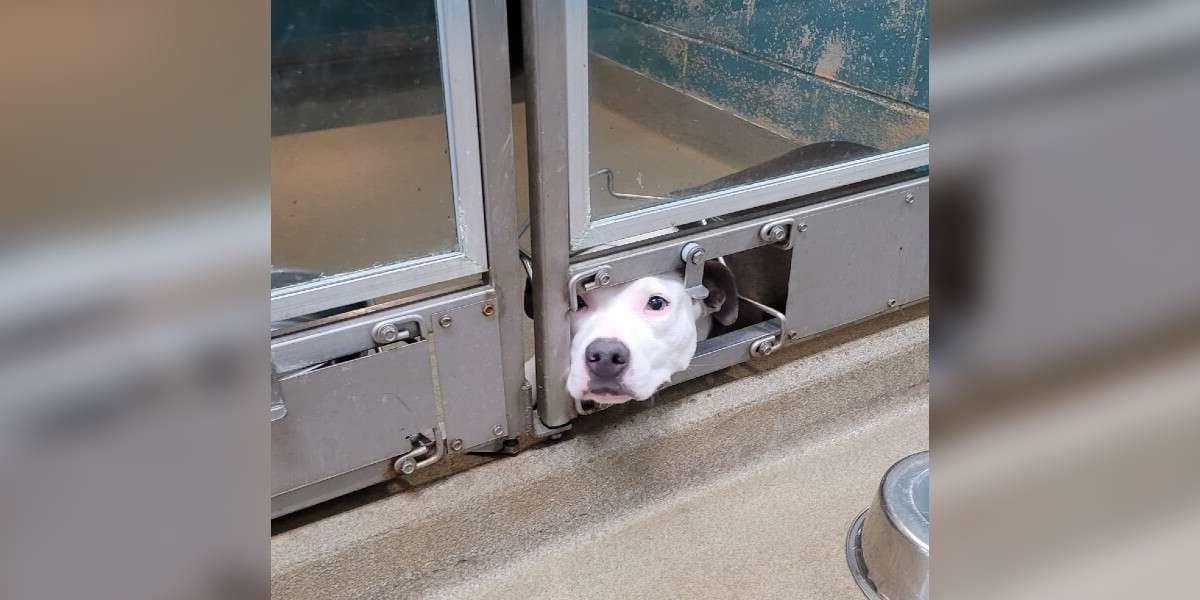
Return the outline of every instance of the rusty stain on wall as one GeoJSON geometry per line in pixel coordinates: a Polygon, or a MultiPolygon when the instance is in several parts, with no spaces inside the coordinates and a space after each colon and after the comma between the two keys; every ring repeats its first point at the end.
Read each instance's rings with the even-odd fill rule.
{"type": "Polygon", "coordinates": [[[829,79],[836,79],[846,57],[846,51],[840,38],[836,34],[829,37],[826,42],[821,55],[814,69],[814,74],[829,79]]]}

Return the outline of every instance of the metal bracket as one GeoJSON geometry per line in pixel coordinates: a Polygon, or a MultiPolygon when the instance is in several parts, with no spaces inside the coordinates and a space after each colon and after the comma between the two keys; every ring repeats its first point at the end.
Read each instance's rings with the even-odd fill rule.
{"type": "Polygon", "coordinates": [[[572,428],[572,424],[569,422],[559,427],[549,427],[544,424],[536,410],[532,411],[532,434],[539,439],[552,438],[556,436],[560,436],[572,428]]]}
{"type": "Polygon", "coordinates": [[[787,218],[768,223],[762,226],[759,232],[759,236],[762,241],[775,246],[782,250],[791,250],[794,240],[794,219],[787,218]]]}
{"type": "Polygon", "coordinates": [[[433,439],[431,440],[422,433],[413,438],[414,449],[396,459],[393,466],[396,472],[402,475],[410,475],[418,470],[429,466],[441,460],[446,452],[445,424],[440,423],[433,428],[433,439]],[[430,456],[430,446],[435,450],[430,456]]]}
{"type": "Polygon", "coordinates": [[[694,300],[704,300],[708,295],[708,290],[703,284],[703,276],[705,261],[707,257],[705,249],[699,244],[695,242],[690,242],[681,247],[681,259],[684,263],[684,286],[686,291],[694,300]]]}
{"type": "Polygon", "coordinates": [[[419,315],[407,315],[379,322],[371,329],[371,339],[380,345],[390,344],[402,341],[414,341],[427,335],[431,331],[423,316],[419,315]]]}
{"type": "Polygon", "coordinates": [[[611,268],[607,264],[575,274],[568,282],[569,303],[572,313],[579,310],[578,298],[580,293],[590,291],[602,287],[606,287],[612,283],[611,268]]]}
{"type": "Polygon", "coordinates": [[[757,358],[766,357],[783,346],[785,333],[787,329],[786,315],[778,310],[744,296],[739,295],[739,299],[759,309],[780,321],[780,329],[778,333],[769,335],[754,341],[750,346],[750,356],[757,358]]]}

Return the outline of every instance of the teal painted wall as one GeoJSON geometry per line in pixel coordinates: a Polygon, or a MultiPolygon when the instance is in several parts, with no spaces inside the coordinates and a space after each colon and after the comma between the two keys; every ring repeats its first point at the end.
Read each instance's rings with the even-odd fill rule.
{"type": "Polygon", "coordinates": [[[926,0],[706,0],[589,0],[589,40],[591,51],[668,85],[728,109],[752,121],[786,132],[799,139],[845,139],[884,148],[898,147],[926,140],[928,123],[928,33],[926,0]]]}
{"type": "Polygon", "coordinates": [[[333,0],[271,0],[271,32],[272,52],[275,62],[296,58],[311,60],[323,56],[362,56],[367,54],[400,50],[436,52],[436,12],[433,0],[395,0],[388,2],[333,0]]]}

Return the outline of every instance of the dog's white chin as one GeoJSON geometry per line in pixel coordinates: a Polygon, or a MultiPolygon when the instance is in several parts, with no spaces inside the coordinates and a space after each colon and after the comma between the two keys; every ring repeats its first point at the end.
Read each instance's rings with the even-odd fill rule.
{"type": "Polygon", "coordinates": [[[629,401],[633,399],[631,396],[600,394],[585,394],[582,399],[592,401],[598,404],[612,405],[613,404],[621,404],[629,401]]]}

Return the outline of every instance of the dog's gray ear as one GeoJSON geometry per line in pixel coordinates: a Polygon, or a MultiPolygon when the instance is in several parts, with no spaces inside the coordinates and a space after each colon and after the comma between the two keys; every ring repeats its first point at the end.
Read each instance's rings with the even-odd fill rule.
{"type": "Polygon", "coordinates": [[[704,301],[705,306],[719,323],[725,326],[730,326],[737,320],[739,303],[735,277],[731,270],[719,260],[714,259],[706,261],[702,278],[703,284],[708,290],[708,295],[704,301]]]}

